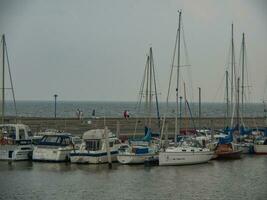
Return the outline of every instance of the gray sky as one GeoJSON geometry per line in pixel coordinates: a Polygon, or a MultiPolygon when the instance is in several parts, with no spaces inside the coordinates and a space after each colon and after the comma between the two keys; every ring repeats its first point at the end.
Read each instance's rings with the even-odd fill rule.
{"type": "Polygon", "coordinates": [[[223,95],[222,81],[227,62],[227,55],[229,54],[231,23],[235,24],[236,63],[239,59],[242,31],[246,34],[249,75],[252,88],[251,100],[255,102],[261,102],[266,92],[267,62],[267,1],[263,0],[223,0],[163,0],[96,0],[92,1],[86,0],[73,1],[69,0],[15,0],[0,0],[0,32],[5,33],[11,64],[16,96],[17,100],[51,100],[54,93],[59,94],[59,100],[70,100],[135,101],[140,86],[147,53],[151,44],[153,48],[161,101],[165,101],[178,18],[177,9],[183,9],[183,22],[194,87],[192,91],[197,97],[197,87],[202,87],[203,101],[222,101],[223,95]]]}

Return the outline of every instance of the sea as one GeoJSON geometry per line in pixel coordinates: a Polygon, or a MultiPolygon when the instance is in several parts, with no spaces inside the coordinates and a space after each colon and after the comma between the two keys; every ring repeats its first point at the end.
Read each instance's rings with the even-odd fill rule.
{"type": "Polygon", "coordinates": [[[186,166],[152,166],[136,165],[130,166],[113,163],[112,169],[108,168],[107,164],[94,165],[62,163],[44,163],[27,161],[15,162],[10,162],[0,161],[0,199],[7,200],[52,200],[72,199],[83,200],[242,200],[266,200],[267,194],[267,155],[246,155],[242,159],[236,160],[213,160],[205,164],[192,165],[186,166]]]}
{"type": "MultiPolygon", "coordinates": [[[[145,107],[144,103],[139,106],[139,104],[135,102],[118,102],[76,101],[57,101],[55,110],[55,101],[17,101],[16,104],[17,112],[17,116],[28,117],[54,117],[56,109],[56,113],[57,117],[76,117],[77,109],[81,110],[84,117],[91,117],[94,109],[96,117],[122,117],[124,111],[128,110],[131,116],[136,116],[138,117],[146,115],[145,107]]],[[[225,103],[201,103],[201,117],[226,117],[226,107],[225,103]]],[[[244,105],[242,113],[244,117],[264,117],[264,103],[249,103],[244,105]]],[[[159,102],[158,107],[154,104],[152,104],[152,112],[153,116],[157,117],[157,109],[159,111],[159,115],[161,116],[165,115],[169,117],[174,117],[176,113],[176,103],[170,102],[167,109],[166,103],[159,102]]],[[[199,113],[199,107],[198,103],[192,103],[187,106],[183,103],[181,105],[181,115],[189,117],[197,117],[199,113]]],[[[12,101],[8,101],[6,104],[5,114],[8,116],[15,116],[16,114],[14,103],[12,101]]],[[[179,113],[180,116],[180,110],[179,113]]]]}

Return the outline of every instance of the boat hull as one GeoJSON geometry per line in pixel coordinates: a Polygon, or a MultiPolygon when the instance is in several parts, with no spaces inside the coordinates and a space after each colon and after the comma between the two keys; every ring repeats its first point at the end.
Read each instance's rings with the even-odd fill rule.
{"type": "Polygon", "coordinates": [[[196,164],[205,163],[212,159],[214,152],[160,152],[159,155],[159,165],[163,166],[164,165],[189,165],[196,164]]]}
{"type": "Polygon", "coordinates": [[[39,161],[56,162],[61,162],[68,161],[69,159],[69,155],[71,151],[71,149],[67,149],[51,148],[42,148],[36,147],[38,148],[34,148],[32,158],[33,161],[39,161]]]}
{"type": "Polygon", "coordinates": [[[0,148],[0,160],[16,161],[29,160],[31,156],[33,150],[31,145],[1,145],[0,148]]]}
{"type": "Polygon", "coordinates": [[[255,144],[254,146],[254,150],[256,154],[267,154],[267,145],[255,144]]]}
{"type": "MultiPolygon", "coordinates": [[[[106,152],[97,152],[91,153],[93,152],[87,153],[78,153],[80,152],[73,153],[73,151],[70,155],[70,159],[71,163],[91,164],[96,164],[107,163],[108,161],[108,157],[106,152]]],[[[112,151],[111,154],[111,160],[112,162],[116,162],[117,160],[118,151],[112,151]]]]}
{"type": "Polygon", "coordinates": [[[120,154],[117,156],[118,162],[120,162],[122,164],[144,164],[144,162],[148,160],[153,158],[154,159],[158,159],[158,155],[154,154],[120,154]]]}
{"type": "Polygon", "coordinates": [[[241,158],[242,150],[238,150],[240,151],[225,152],[215,153],[217,154],[217,158],[215,159],[239,159],[241,158]]]}

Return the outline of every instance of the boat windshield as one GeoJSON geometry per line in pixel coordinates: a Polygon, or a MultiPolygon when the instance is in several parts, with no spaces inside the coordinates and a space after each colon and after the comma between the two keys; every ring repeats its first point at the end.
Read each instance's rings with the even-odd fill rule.
{"type": "Polygon", "coordinates": [[[178,142],[178,146],[183,147],[191,147],[202,148],[202,145],[196,140],[190,137],[184,137],[178,142]]]}
{"type": "Polygon", "coordinates": [[[39,145],[44,145],[61,146],[65,146],[70,145],[71,142],[69,137],[64,136],[63,138],[63,136],[51,135],[45,135],[47,136],[43,136],[43,137],[39,143],[39,145]]]}

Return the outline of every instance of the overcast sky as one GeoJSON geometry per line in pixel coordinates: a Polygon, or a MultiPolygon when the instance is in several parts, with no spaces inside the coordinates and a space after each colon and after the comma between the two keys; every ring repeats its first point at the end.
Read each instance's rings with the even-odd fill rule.
{"type": "Polygon", "coordinates": [[[17,100],[51,100],[54,93],[58,94],[60,100],[71,100],[130,101],[136,101],[142,77],[147,54],[149,47],[153,46],[155,64],[161,101],[165,101],[170,70],[171,60],[178,21],[177,9],[183,9],[183,22],[191,72],[194,86],[191,90],[197,97],[197,87],[202,87],[203,101],[223,101],[223,77],[227,66],[231,34],[231,23],[234,23],[236,55],[236,62],[238,63],[240,51],[242,31],[246,33],[248,67],[251,89],[250,99],[255,102],[261,102],[266,92],[267,62],[267,0],[223,0],[191,0],[78,0],[0,0],[0,34],[5,33],[11,65],[16,96],[17,100]]]}

